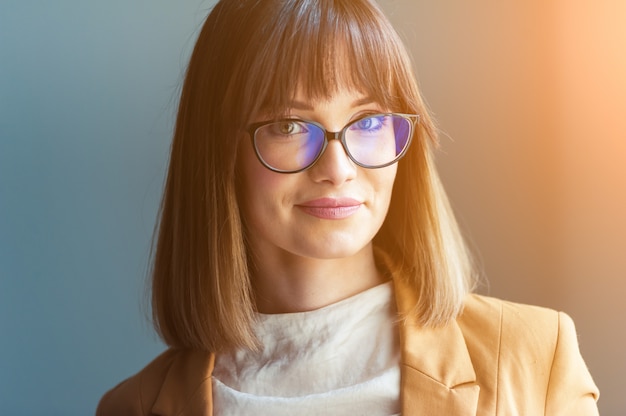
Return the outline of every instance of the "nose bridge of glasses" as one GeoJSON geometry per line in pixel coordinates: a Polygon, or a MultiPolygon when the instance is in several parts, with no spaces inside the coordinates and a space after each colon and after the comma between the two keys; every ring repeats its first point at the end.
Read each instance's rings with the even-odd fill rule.
{"type": "Polygon", "coordinates": [[[342,137],[344,130],[334,132],[323,129],[326,143],[320,151],[318,158],[323,157],[323,154],[327,153],[328,147],[325,145],[330,143],[334,140],[338,141],[340,146],[345,154],[349,159],[352,159],[344,141],[343,142],[342,137]]]}
{"type": "Polygon", "coordinates": [[[325,134],[326,140],[330,142],[332,140],[340,140],[342,132],[341,131],[335,132],[333,132],[325,130],[325,134]]]}

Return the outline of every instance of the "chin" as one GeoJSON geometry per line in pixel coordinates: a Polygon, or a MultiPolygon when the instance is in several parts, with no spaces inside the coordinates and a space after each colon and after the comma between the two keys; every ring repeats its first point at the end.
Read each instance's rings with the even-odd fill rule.
{"type": "Polygon", "coordinates": [[[314,259],[327,260],[331,260],[346,259],[360,254],[367,250],[371,249],[371,240],[364,244],[354,244],[354,240],[347,243],[341,243],[337,242],[324,244],[320,246],[312,247],[308,247],[300,251],[302,256],[314,259]]]}

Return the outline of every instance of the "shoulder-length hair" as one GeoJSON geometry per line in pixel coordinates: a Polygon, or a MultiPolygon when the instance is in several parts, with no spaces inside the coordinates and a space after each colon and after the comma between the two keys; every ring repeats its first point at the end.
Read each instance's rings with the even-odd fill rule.
{"type": "Polygon", "coordinates": [[[237,197],[237,151],[247,125],[258,112],[278,114],[285,110],[297,87],[312,99],[326,98],[345,86],[363,92],[384,107],[396,112],[420,114],[420,120],[408,153],[399,163],[390,210],[373,244],[392,260],[394,275],[406,280],[415,291],[417,300],[413,312],[424,326],[444,325],[459,314],[464,296],[472,289],[473,277],[467,252],[434,166],[432,150],[436,142],[436,130],[419,93],[408,55],[397,34],[379,8],[370,0],[221,0],[211,11],[199,35],[189,63],[181,95],[157,233],[152,272],[152,309],[155,328],[167,345],[213,351],[240,346],[254,347],[254,303],[245,234],[237,197]]]}

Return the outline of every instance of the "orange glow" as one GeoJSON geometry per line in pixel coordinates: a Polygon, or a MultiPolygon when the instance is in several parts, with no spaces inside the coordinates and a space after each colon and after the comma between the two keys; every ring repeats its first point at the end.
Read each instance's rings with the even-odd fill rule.
{"type": "Polygon", "coordinates": [[[412,0],[381,0],[382,5],[411,48],[422,90],[444,133],[438,161],[447,190],[485,269],[491,287],[482,290],[496,296],[563,309],[575,317],[582,351],[601,390],[600,413],[619,413],[626,405],[618,386],[626,367],[623,352],[626,348],[626,305],[623,300],[626,284],[626,2],[621,0],[563,0],[520,2],[416,2],[412,0]]]}

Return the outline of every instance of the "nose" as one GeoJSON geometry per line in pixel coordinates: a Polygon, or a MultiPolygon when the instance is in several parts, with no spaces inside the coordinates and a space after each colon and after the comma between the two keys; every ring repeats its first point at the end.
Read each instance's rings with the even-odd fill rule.
{"type": "Polygon", "coordinates": [[[337,135],[331,133],[329,139],[328,143],[324,152],[317,161],[308,171],[314,181],[319,182],[327,182],[331,183],[335,186],[339,186],[346,182],[355,178],[357,173],[357,165],[350,159],[337,135]]]}

